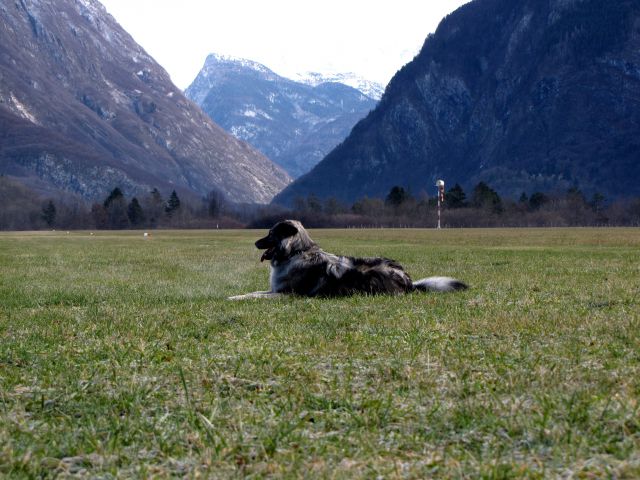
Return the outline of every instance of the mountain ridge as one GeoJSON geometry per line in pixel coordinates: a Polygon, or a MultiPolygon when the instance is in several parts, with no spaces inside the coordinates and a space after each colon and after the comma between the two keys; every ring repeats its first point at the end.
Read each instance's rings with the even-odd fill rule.
{"type": "Polygon", "coordinates": [[[22,0],[0,6],[0,98],[0,171],[40,190],[73,192],[87,199],[99,199],[117,185],[131,194],[144,194],[155,187],[194,196],[203,196],[213,189],[222,193],[232,202],[266,203],[291,180],[287,174],[250,146],[234,138],[213,122],[172,83],[167,72],[150,57],[118,24],[100,3],[94,0],[62,0],[54,5],[40,0],[22,0]]]}
{"type": "Polygon", "coordinates": [[[374,81],[369,80],[353,72],[310,72],[297,73],[289,79],[299,82],[307,84],[315,87],[323,83],[340,83],[356,89],[374,100],[379,101],[384,91],[384,86],[374,81]]]}
{"type": "Polygon", "coordinates": [[[623,0],[612,4],[598,0],[565,1],[475,0],[445,17],[434,34],[428,36],[419,55],[393,77],[376,109],[354,127],[350,136],[323,159],[311,172],[295,181],[273,200],[277,203],[291,204],[295,197],[313,194],[323,198],[334,196],[348,202],[364,196],[384,196],[394,184],[430,192],[439,177],[468,188],[483,180],[505,195],[516,196],[523,192],[564,190],[576,186],[588,193],[598,191],[610,197],[640,194],[640,169],[634,152],[640,151],[640,8],[637,2],[623,0]]]}

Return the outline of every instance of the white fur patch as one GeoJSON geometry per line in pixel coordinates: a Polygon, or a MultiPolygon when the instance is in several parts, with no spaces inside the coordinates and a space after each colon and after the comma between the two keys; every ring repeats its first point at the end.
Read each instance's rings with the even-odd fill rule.
{"type": "Polygon", "coordinates": [[[414,286],[428,291],[444,292],[451,291],[455,290],[455,286],[460,283],[459,281],[450,277],[435,276],[422,279],[413,283],[414,286]]]}

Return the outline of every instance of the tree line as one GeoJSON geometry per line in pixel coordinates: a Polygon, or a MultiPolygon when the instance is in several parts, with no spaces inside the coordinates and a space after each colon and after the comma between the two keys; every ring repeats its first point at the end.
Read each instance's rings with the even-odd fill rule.
{"type": "Polygon", "coordinates": [[[115,187],[102,203],[94,203],[91,207],[91,215],[95,228],[101,229],[154,228],[163,225],[170,225],[172,219],[181,213],[181,202],[175,190],[171,192],[169,198],[165,201],[156,187],[140,202],[137,197],[127,200],[120,188],[115,187]]]}
{"type": "MultiPolygon", "coordinates": [[[[640,226],[640,198],[608,200],[598,192],[588,198],[576,187],[557,193],[533,192],[529,194],[523,192],[518,199],[503,198],[487,183],[479,182],[468,194],[458,183],[445,192],[444,201],[441,206],[443,227],[459,228],[488,227],[557,227],[580,226],[640,226]]],[[[434,227],[437,223],[437,197],[422,193],[414,195],[402,186],[393,186],[384,198],[361,198],[350,206],[333,198],[322,200],[313,195],[295,199],[293,213],[311,226],[342,227],[434,227]]],[[[265,226],[279,215],[273,215],[265,222],[258,226],[265,226]]],[[[281,212],[280,215],[292,212],[281,212]]]]}
{"type": "MultiPolygon", "coordinates": [[[[0,175],[0,230],[63,229],[114,229],[195,228],[266,228],[282,218],[297,218],[310,227],[422,227],[433,228],[437,222],[437,198],[422,192],[416,195],[402,186],[393,186],[384,198],[364,197],[349,205],[335,198],[321,199],[313,195],[296,198],[291,209],[274,206],[237,205],[229,202],[216,190],[201,198],[180,198],[176,190],[164,195],[156,187],[144,195],[127,197],[121,188],[116,187],[101,201],[88,204],[76,198],[66,197],[41,200],[19,183],[0,175]]],[[[640,226],[640,198],[610,201],[597,192],[588,198],[577,188],[554,194],[540,192],[522,193],[518,199],[503,198],[485,182],[479,182],[468,194],[458,183],[445,192],[442,208],[442,224],[443,228],[476,227],[640,226]]]]}
{"type": "Polygon", "coordinates": [[[183,200],[175,190],[165,195],[155,187],[146,194],[128,197],[120,187],[115,187],[103,200],[91,203],[70,195],[61,195],[57,198],[40,198],[31,190],[11,178],[0,175],[0,230],[81,229],[108,229],[113,230],[128,229],[181,228],[241,228],[248,220],[234,211],[221,194],[215,191],[200,199],[191,197],[183,200]]]}

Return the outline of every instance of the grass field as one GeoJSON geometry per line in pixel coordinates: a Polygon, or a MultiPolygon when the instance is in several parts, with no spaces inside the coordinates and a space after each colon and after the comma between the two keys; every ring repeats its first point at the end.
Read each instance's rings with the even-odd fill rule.
{"type": "Polygon", "coordinates": [[[253,243],[262,231],[158,231],[145,240],[140,232],[0,233],[0,475],[12,478],[82,476],[103,478],[184,476],[189,477],[434,478],[640,478],[640,231],[636,229],[489,230],[316,230],[311,235],[329,252],[366,256],[383,255],[400,261],[415,279],[434,274],[456,276],[473,287],[462,293],[323,299],[229,302],[226,296],[267,288],[268,271],[253,243]]]}

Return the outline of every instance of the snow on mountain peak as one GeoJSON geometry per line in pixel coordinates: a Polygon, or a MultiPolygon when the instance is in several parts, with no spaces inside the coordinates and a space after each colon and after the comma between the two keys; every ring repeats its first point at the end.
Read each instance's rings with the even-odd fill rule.
{"type": "Polygon", "coordinates": [[[78,0],[81,4],[93,13],[96,14],[100,13],[101,14],[105,12],[106,10],[104,6],[99,2],[95,0],[78,0]]]}
{"type": "Polygon", "coordinates": [[[265,66],[257,62],[243,58],[226,55],[211,53],[208,56],[205,62],[205,69],[209,67],[217,67],[221,64],[225,64],[247,68],[266,74],[273,74],[273,72],[265,66]]]}
{"type": "MultiPolygon", "coordinates": [[[[384,85],[368,80],[353,72],[306,72],[290,75],[284,74],[283,77],[294,81],[312,86],[317,86],[323,83],[341,83],[356,89],[372,99],[379,100],[384,92],[384,85]]],[[[203,70],[200,72],[206,77],[216,73],[221,66],[230,67],[247,68],[271,77],[275,79],[278,75],[262,64],[255,61],[223,54],[212,53],[207,56],[203,70]]]]}
{"type": "Polygon", "coordinates": [[[385,87],[381,84],[366,79],[353,72],[334,72],[328,73],[312,72],[296,73],[292,79],[299,82],[314,86],[329,82],[340,83],[350,86],[362,92],[369,97],[375,100],[379,100],[384,92],[385,87]]]}

